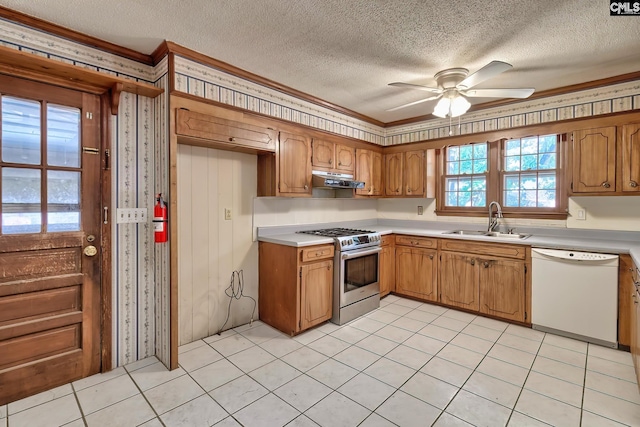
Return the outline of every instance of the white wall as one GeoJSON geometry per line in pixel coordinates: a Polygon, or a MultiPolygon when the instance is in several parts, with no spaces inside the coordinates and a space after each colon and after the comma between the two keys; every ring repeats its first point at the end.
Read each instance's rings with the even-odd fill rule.
{"type": "MultiPolygon", "coordinates": [[[[233,271],[242,269],[244,277],[244,294],[258,299],[258,245],[252,239],[253,200],[256,196],[257,168],[257,156],[226,151],[178,145],[178,214],[179,334],[179,343],[183,344],[212,335],[221,328],[226,318],[229,299],[225,294],[233,271]],[[232,220],[225,220],[224,208],[231,209],[232,220]]],[[[254,302],[244,298],[232,302],[231,316],[225,329],[250,322],[254,302]]],[[[258,316],[257,307],[254,318],[258,316]]]]}

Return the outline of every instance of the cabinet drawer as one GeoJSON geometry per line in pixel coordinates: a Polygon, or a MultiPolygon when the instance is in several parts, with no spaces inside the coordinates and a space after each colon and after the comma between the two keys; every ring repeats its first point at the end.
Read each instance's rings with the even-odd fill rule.
{"type": "Polygon", "coordinates": [[[267,128],[220,118],[205,114],[179,109],[176,113],[176,134],[208,140],[214,142],[227,144],[230,146],[239,146],[257,149],[267,151],[275,151],[275,147],[277,134],[275,130],[267,128]]]}
{"type": "Polygon", "coordinates": [[[421,237],[402,235],[397,235],[395,241],[396,245],[400,245],[417,247],[426,248],[437,248],[437,239],[431,238],[421,237]]]}
{"type": "Polygon", "coordinates": [[[395,236],[391,234],[392,235],[382,235],[381,244],[381,246],[387,246],[395,243],[395,236]]]}
{"type": "Polygon", "coordinates": [[[526,255],[526,246],[522,245],[515,245],[473,242],[462,240],[452,240],[442,239],[440,249],[443,250],[470,253],[475,253],[481,255],[499,257],[504,257],[520,259],[525,259],[526,255]]]}
{"type": "Polygon", "coordinates": [[[329,258],[333,257],[334,253],[334,245],[327,245],[325,246],[318,246],[306,248],[300,251],[301,255],[301,261],[304,262],[312,261],[329,258]]]}

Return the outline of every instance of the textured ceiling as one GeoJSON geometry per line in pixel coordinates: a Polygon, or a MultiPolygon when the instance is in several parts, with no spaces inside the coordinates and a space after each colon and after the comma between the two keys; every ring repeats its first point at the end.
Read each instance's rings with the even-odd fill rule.
{"type": "MultiPolygon", "coordinates": [[[[431,113],[435,101],[392,112],[384,110],[429,96],[426,92],[389,87],[388,83],[398,81],[435,86],[433,75],[444,68],[463,67],[473,72],[492,60],[500,60],[513,64],[513,69],[481,84],[478,88],[533,87],[538,91],[599,79],[640,70],[640,16],[609,16],[608,3],[594,0],[468,0],[463,2],[412,0],[117,0],[0,0],[3,6],[148,54],[166,39],[269,79],[381,121],[388,122],[431,113]]],[[[483,103],[490,99],[475,98],[471,103],[483,103]]]]}

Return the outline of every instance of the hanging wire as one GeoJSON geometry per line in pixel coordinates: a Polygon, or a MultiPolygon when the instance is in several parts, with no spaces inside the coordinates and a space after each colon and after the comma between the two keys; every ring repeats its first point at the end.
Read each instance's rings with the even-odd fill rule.
{"type": "Polygon", "coordinates": [[[253,310],[251,315],[250,324],[252,324],[255,313],[257,306],[257,302],[253,297],[249,296],[243,294],[244,284],[243,273],[242,269],[238,271],[236,270],[231,273],[230,283],[228,287],[226,288],[225,293],[230,299],[229,300],[227,315],[225,321],[217,333],[219,335],[221,334],[230,318],[231,305],[234,299],[239,300],[244,297],[252,300],[254,304],[253,310]],[[237,279],[237,285],[236,282],[236,277],[237,279]]]}

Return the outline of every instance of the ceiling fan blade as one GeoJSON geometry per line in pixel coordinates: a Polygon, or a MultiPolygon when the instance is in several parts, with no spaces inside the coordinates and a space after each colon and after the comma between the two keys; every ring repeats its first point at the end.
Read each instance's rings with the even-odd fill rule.
{"type": "Polygon", "coordinates": [[[422,103],[440,98],[443,95],[439,95],[431,97],[424,99],[423,99],[406,104],[386,110],[388,112],[394,111],[408,107],[422,103]]]}
{"type": "Polygon", "coordinates": [[[435,93],[441,93],[442,91],[441,89],[437,88],[433,88],[425,86],[406,83],[399,82],[395,82],[393,83],[389,83],[389,86],[399,87],[404,88],[420,90],[435,93]]]}
{"type": "Polygon", "coordinates": [[[501,61],[492,61],[474,73],[467,77],[461,82],[456,86],[460,89],[467,89],[475,86],[486,80],[487,80],[512,68],[512,65],[501,61]]]}
{"type": "Polygon", "coordinates": [[[467,97],[506,98],[527,98],[534,93],[535,89],[533,88],[514,88],[512,89],[506,88],[502,89],[472,89],[460,92],[467,97]]]}

